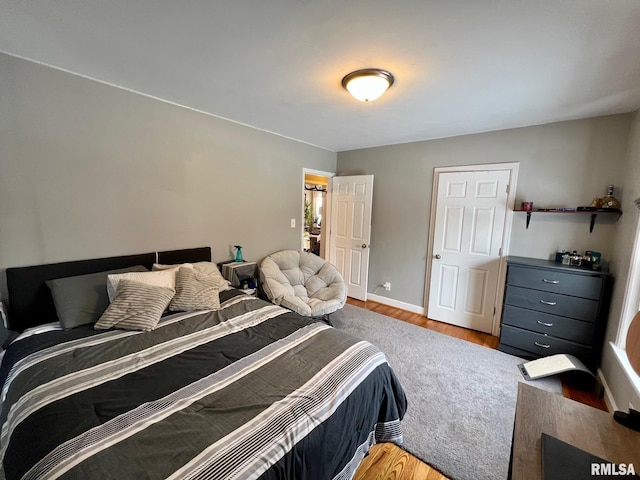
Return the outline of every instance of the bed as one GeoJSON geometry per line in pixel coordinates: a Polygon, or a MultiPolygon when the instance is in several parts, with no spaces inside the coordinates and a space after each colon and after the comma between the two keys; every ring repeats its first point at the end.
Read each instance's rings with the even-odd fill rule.
{"type": "Polygon", "coordinates": [[[74,279],[100,272],[139,266],[150,270],[153,264],[175,265],[212,261],[209,247],[7,269],[10,329],[24,332],[6,348],[0,371],[2,394],[0,449],[3,479],[79,478],[270,479],[350,479],[371,446],[378,442],[402,443],[400,423],[407,406],[404,392],[381,351],[369,343],[350,337],[319,321],[314,321],[231,288],[218,291],[218,309],[164,312],[155,327],[149,331],[112,328],[97,331],[92,323],[63,329],[59,298],[53,299],[55,279],[74,279]]]}

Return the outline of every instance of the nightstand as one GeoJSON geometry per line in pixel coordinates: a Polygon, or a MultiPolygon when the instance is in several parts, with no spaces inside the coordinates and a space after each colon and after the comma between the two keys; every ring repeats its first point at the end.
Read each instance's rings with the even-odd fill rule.
{"type": "Polygon", "coordinates": [[[228,261],[224,262],[218,263],[218,267],[224,278],[230,282],[236,288],[241,288],[250,289],[251,284],[257,286],[257,263],[248,261],[242,262],[228,261]]]}

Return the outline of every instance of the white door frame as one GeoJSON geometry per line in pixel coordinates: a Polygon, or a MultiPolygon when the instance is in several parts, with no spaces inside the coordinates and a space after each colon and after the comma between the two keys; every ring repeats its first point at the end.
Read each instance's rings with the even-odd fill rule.
{"type": "Polygon", "coordinates": [[[485,164],[461,166],[441,167],[434,168],[434,174],[430,218],[424,300],[424,313],[428,315],[429,296],[433,250],[439,176],[441,173],[458,172],[470,172],[496,170],[510,170],[509,188],[507,200],[507,209],[502,241],[502,246],[495,303],[495,310],[492,323],[492,335],[499,337],[504,289],[499,287],[505,283],[506,277],[506,257],[509,252],[514,207],[517,188],[517,182],[519,166],[518,161],[508,163],[485,164]]]}
{"type": "MultiPolygon", "coordinates": [[[[328,182],[326,197],[323,200],[324,215],[322,221],[323,226],[322,231],[322,241],[325,245],[322,249],[325,253],[324,258],[327,256],[326,252],[329,252],[330,240],[329,230],[331,214],[331,195],[330,182],[328,182]]],[[[300,251],[304,250],[305,246],[303,238],[304,236],[304,200],[305,174],[316,175],[331,178],[337,175],[335,172],[329,172],[307,168],[303,167],[302,176],[302,181],[301,190],[303,197],[301,204],[301,218],[299,231],[301,244],[300,251]]]]}

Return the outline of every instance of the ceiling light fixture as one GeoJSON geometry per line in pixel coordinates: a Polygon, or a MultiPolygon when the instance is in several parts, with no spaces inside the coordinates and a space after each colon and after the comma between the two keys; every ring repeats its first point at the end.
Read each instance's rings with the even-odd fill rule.
{"type": "Polygon", "coordinates": [[[352,72],[346,75],[342,80],[342,85],[355,99],[365,102],[372,101],[380,97],[388,88],[392,86],[394,82],[394,78],[392,74],[385,70],[373,68],[368,68],[352,72]]]}

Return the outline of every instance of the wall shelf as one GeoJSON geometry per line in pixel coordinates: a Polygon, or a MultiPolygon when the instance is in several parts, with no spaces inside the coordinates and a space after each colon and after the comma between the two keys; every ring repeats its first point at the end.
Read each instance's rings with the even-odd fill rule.
{"type": "Polygon", "coordinates": [[[577,215],[590,215],[590,226],[589,231],[592,232],[598,215],[615,216],[617,221],[622,214],[622,211],[617,209],[608,209],[586,210],[572,210],[572,211],[553,209],[544,209],[528,211],[519,209],[515,209],[514,212],[519,213],[526,213],[527,216],[526,221],[526,227],[528,230],[532,214],[554,214],[577,215]]]}

